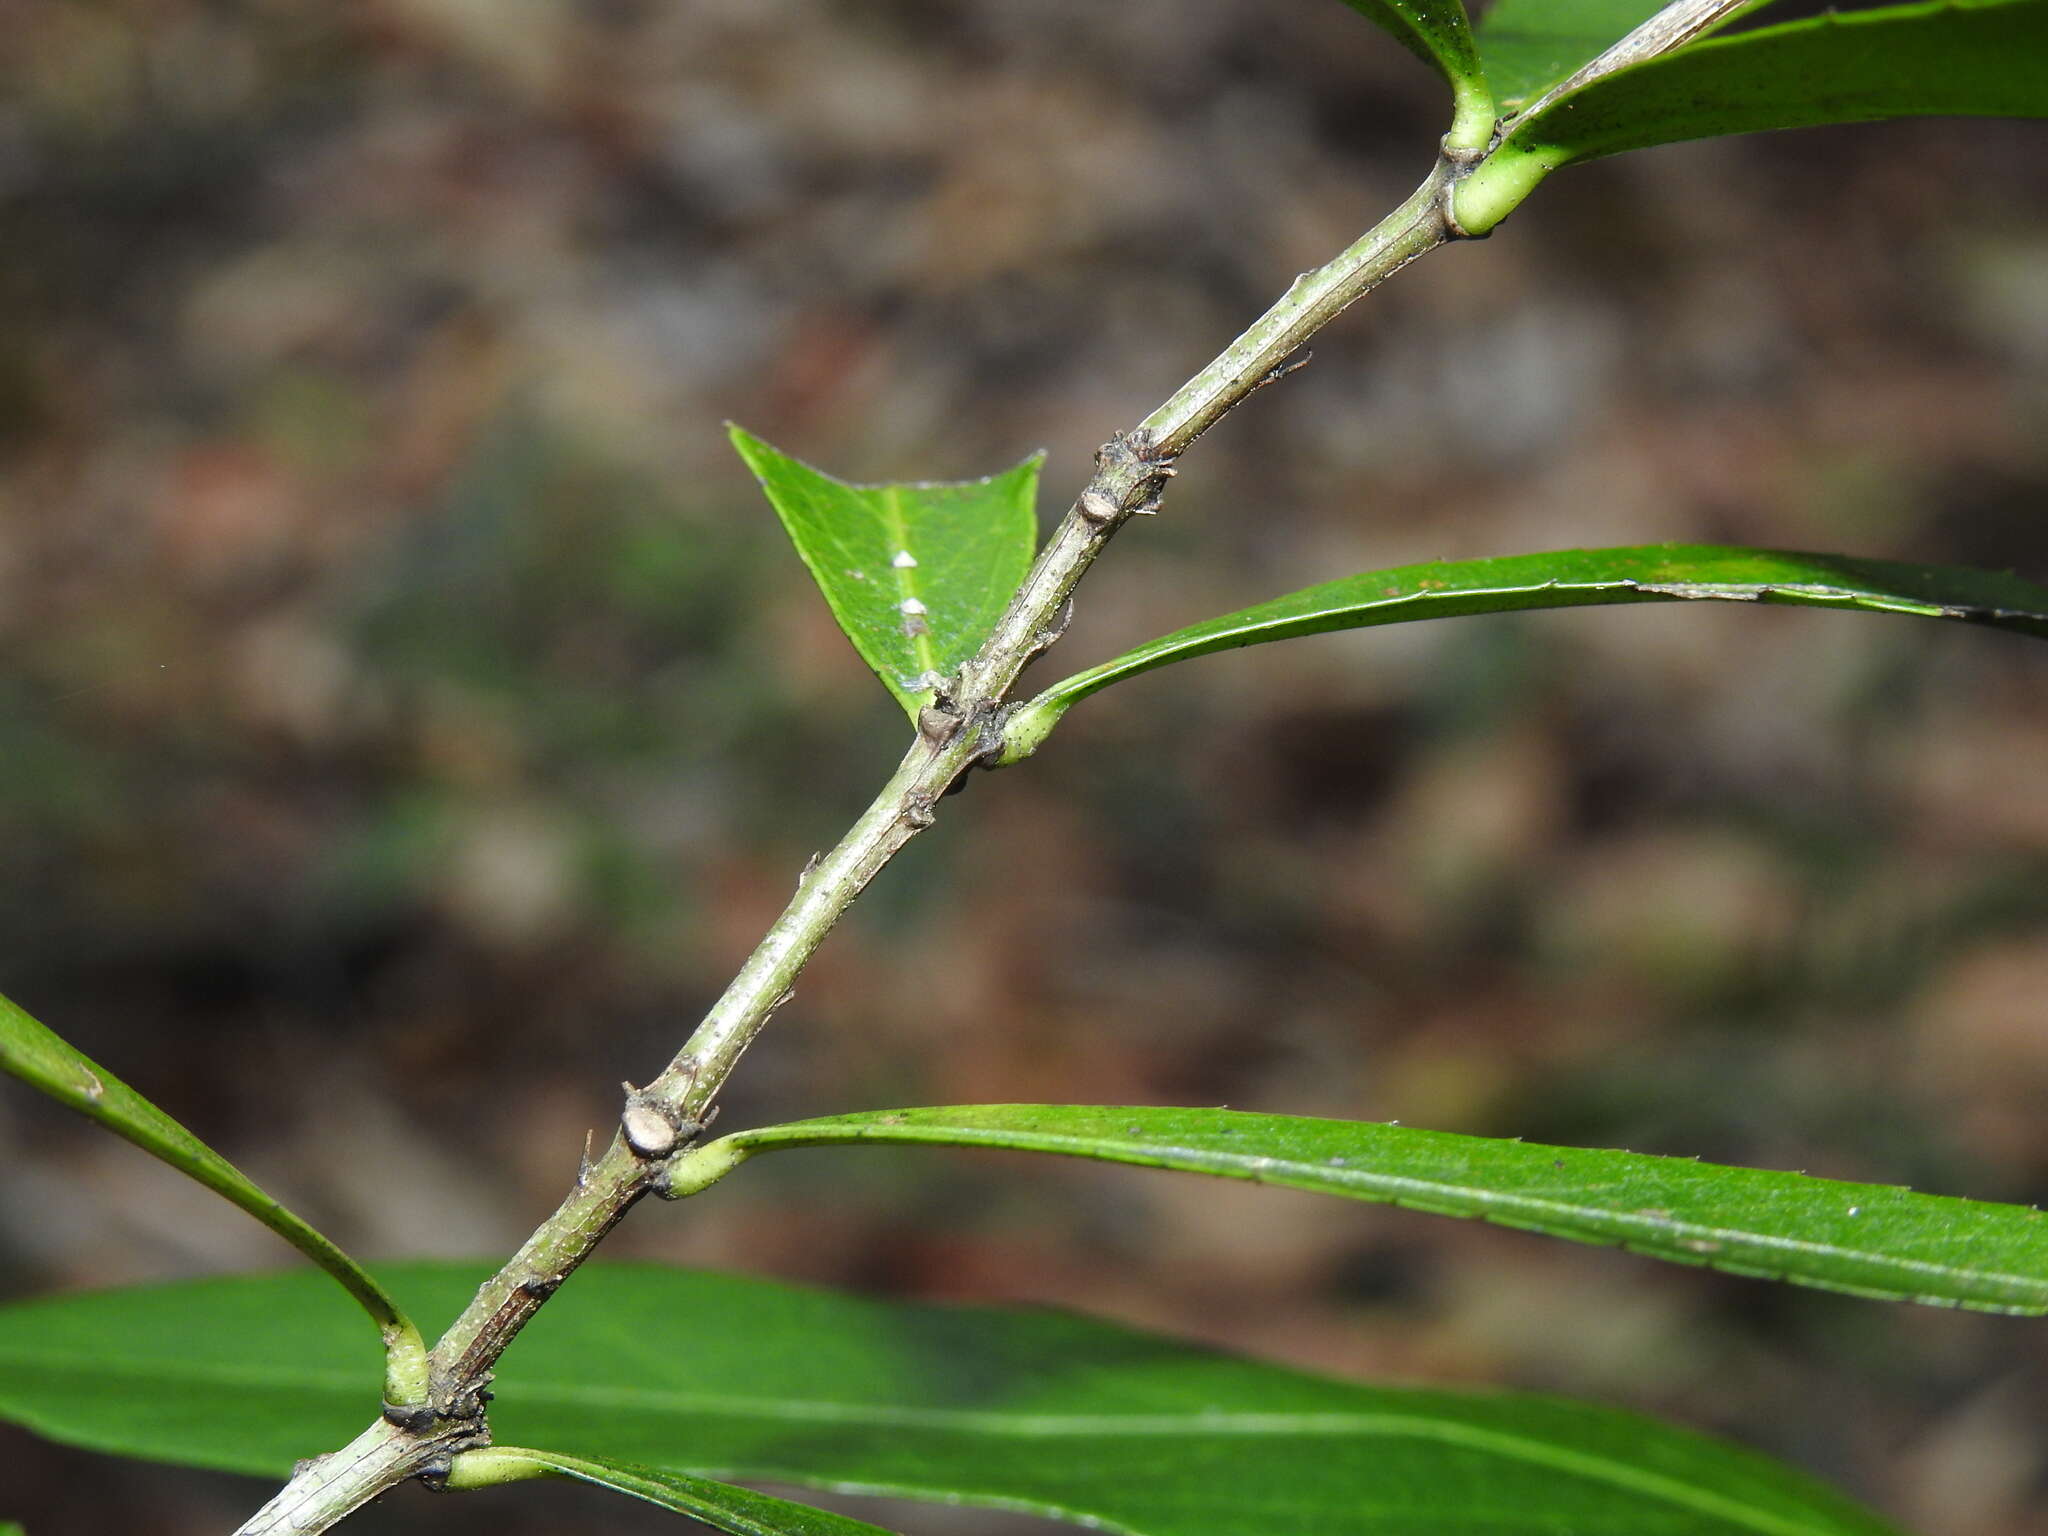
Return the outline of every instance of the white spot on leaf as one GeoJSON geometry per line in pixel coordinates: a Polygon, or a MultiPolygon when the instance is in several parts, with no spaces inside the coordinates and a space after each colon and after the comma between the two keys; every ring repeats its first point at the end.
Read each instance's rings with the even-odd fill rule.
{"type": "Polygon", "coordinates": [[[918,560],[907,550],[901,550],[894,555],[891,561],[892,568],[900,569],[916,568],[919,564],[918,560]]]}

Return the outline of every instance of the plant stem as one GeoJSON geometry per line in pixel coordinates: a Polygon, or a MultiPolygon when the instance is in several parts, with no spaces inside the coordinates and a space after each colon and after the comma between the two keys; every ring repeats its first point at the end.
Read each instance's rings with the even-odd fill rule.
{"type": "Polygon", "coordinates": [[[1000,702],[1026,665],[1059,635],[1065,603],[1109,537],[1134,512],[1145,510],[1146,486],[1133,496],[1126,454],[1134,454],[1163,474],[1201,434],[1284,369],[1311,337],[1345,308],[1414,259],[1457,235],[1447,215],[1450,188],[1463,168],[1445,156],[1402,204],[1330,263],[1300,276],[1267,312],[1126,437],[1116,440],[1099,455],[1097,472],[1056,530],[979,654],[962,672],[962,691],[1000,702]],[[1089,515],[1103,508],[1115,509],[1106,520],[1089,515]]]}
{"type": "Polygon", "coordinates": [[[1145,420],[1141,427],[1168,453],[1176,456],[1244,399],[1344,309],[1413,260],[1453,237],[1444,220],[1443,203],[1459,166],[1448,158],[1441,160],[1414,193],[1344,252],[1322,267],[1298,277],[1279,301],[1222,353],[1145,420]]]}
{"type": "Polygon", "coordinates": [[[433,1456],[449,1454],[445,1448],[429,1447],[400,1427],[379,1418],[348,1445],[332,1454],[301,1463],[285,1488],[239,1528],[235,1536],[289,1536],[325,1530],[400,1481],[418,1474],[433,1456]]]}
{"type": "Polygon", "coordinates": [[[488,1443],[482,1417],[492,1367],[523,1325],[638,1200],[650,1191],[666,1193],[667,1157],[700,1131],[725,1080],[840,915],[909,839],[932,822],[938,801],[971,766],[999,755],[1008,694],[1025,667],[1060,637],[1073,588],[1117,529],[1133,515],[1155,510],[1177,456],[1242,400],[1285,370],[1291,356],[1334,315],[1410,261],[1456,235],[1446,213],[1448,190],[1462,167],[1447,156],[1395,212],[1329,264],[1299,278],[1273,308],[1137,428],[1101,449],[1094,476],[1047,543],[985,644],[919,721],[919,734],[887,785],[836,847],[806,871],[791,902],[672,1062],[645,1088],[630,1091],[621,1130],[598,1160],[582,1170],[570,1195],[477,1296],[432,1352],[435,1424],[415,1430],[377,1423],[344,1452],[309,1465],[236,1536],[321,1532],[385,1488],[444,1464],[451,1448],[488,1443]]]}
{"type": "MultiPolygon", "coordinates": [[[[962,729],[941,743],[920,734],[889,782],[837,846],[801,877],[796,894],[673,1062],[635,1098],[678,1126],[701,1128],[713,1097],[748,1045],[788,994],[794,980],[831,927],[873,877],[932,817],[932,805],[984,747],[962,729]]],[[[659,1184],[659,1170],[618,1135],[561,1206],[490,1281],[437,1345],[433,1358],[452,1384],[481,1379],[525,1321],[639,1197],[659,1184]]]]}

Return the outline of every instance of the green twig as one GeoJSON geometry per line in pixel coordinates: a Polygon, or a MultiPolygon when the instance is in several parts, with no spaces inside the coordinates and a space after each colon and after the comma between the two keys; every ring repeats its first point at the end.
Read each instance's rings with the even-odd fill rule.
{"type": "Polygon", "coordinates": [[[933,820],[940,799],[969,768],[1000,753],[1007,698],[1023,668],[1059,638],[1074,587],[1115,532],[1133,516],[1155,511],[1178,456],[1244,398],[1284,373],[1307,340],[1356,299],[1412,260],[1457,235],[1447,213],[1448,194],[1467,158],[1446,154],[1414,194],[1333,262],[1299,277],[1272,309],[1134,430],[1099,451],[1096,472],[1047,543],[984,646],[920,716],[918,735],[886,787],[838,845],[803,874],[791,902],[674,1060],[645,1088],[629,1088],[620,1130],[559,1207],[477,1296],[432,1352],[435,1421],[409,1430],[376,1425],[347,1451],[311,1464],[239,1534],[323,1531],[385,1487],[444,1467],[450,1447],[483,1441],[483,1407],[493,1365],[523,1325],[636,1202],[647,1193],[690,1194],[707,1182],[696,1167],[686,1189],[669,1188],[670,1161],[700,1133],[727,1077],[838,918],[897,851],[933,820]]]}

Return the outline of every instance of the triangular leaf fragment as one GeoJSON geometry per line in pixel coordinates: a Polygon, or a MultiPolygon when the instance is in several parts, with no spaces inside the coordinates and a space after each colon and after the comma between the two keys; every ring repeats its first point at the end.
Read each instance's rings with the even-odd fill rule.
{"type": "Polygon", "coordinates": [[[841,627],[884,685],[914,720],[937,686],[976,653],[1029,568],[1036,543],[1035,499],[1042,453],[996,475],[967,482],[858,485],[829,476],[733,426],[731,440],[760,483],[841,627]]]}

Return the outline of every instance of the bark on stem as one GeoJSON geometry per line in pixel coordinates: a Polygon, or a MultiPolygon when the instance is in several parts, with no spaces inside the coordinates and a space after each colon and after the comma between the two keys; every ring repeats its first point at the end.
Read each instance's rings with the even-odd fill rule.
{"type": "MultiPolygon", "coordinates": [[[[999,751],[1006,698],[1025,667],[1060,636],[1073,589],[1109,539],[1133,515],[1155,510],[1179,453],[1282,368],[1320,327],[1409,261],[1457,235],[1448,215],[1448,193],[1461,168],[1446,156],[1412,195],[1364,237],[1327,265],[1299,277],[1273,308],[1135,429],[1099,451],[1096,472],[1046,545],[988,640],[921,724],[918,736],[885,788],[838,845],[801,878],[796,895],[680,1052],[653,1082],[631,1094],[632,1107],[675,1129],[678,1150],[701,1128],[720,1087],[838,918],[903,845],[932,821],[938,801],[968,768],[999,751]]],[[[484,1414],[492,1368],[520,1329],[643,1194],[662,1188],[665,1164],[640,1134],[615,1137],[598,1162],[583,1169],[568,1197],[477,1296],[432,1352],[435,1423],[418,1431],[379,1421],[345,1451],[309,1464],[236,1536],[306,1536],[329,1527],[383,1490],[442,1465],[450,1450],[487,1443],[484,1414]]]]}

